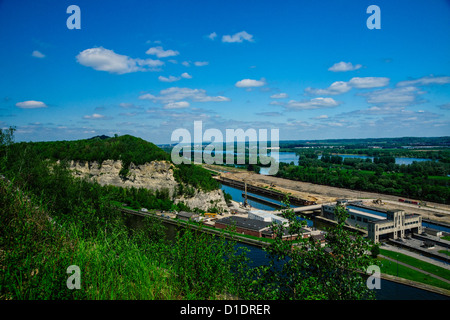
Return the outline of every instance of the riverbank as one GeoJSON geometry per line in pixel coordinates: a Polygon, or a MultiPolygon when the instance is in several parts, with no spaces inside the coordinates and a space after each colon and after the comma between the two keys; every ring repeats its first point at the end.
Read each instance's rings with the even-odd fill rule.
{"type": "Polygon", "coordinates": [[[154,213],[142,212],[134,210],[119,208],[122,212],[139,216],[146,217],[155,217],[161,220],[162,222],[176,226],[180,226],[187,227],[210,234],[217,236],[224,236],[225,238],[261,248],[269,246],[272,242],[271,239],[263,238],[259,238],[248,235],[241,235],[234,232],[216,228],[205,224],[197,223],[189,221],[186,221],[176,218],[176,215],[172,213],[165,213],[158,211],[154,213]]]}
{"type": "MultiPolygon", "coordinates": [[[[395,272],[386,266],[382,268],[381,278],[393,282],[442,295],[450,298],[450,290],[446,289],[446,284],[441,284],[435,280],[434,283],[430,277],[439,279],[439,276],[404,263],[402,263],[400,269],[405,278],[395,276],[395,272]],[[424,274],[423,278],[416,274],[424,274]]],[[[271,239],[260,239],[249,236],[245,236],[232,232],[216,229],[213,227],[196,223],[175,219],[175,214],[170,214],[174,217],[170,218],[168,213],[144,213],[136,211],[132,212],[126,208],[123,212],[130,213],[140,216],[151,216],[159,218],[165,223],[178,227],[188,227],[198,231],[203,232],[217,236],[224,236],[224,237],[252,247],[261,249],[271,244],[271,239]]],[[[438,266],[441,268],[449,269],[449,266],[429,258],[417,257],[424,263],[438,266]]],[[[392,250],[392,252],[400,252],[411,256],[418,255],[405,250],[387,245],[385,247],[392,250]]],[[[381,258],[387,260],[390,258],[380,255],[381,258]]],[[[449,279],[442,282],[450,283],[449,279]]],[[[424,268],[430,270],[430,266],[424,268]]]]}
{"type": "Polygon", "coordinates": [[[381,253],[378,258],[382,264],[381,269],[382,273],[381,278],[443,295],[450,297],[450,270],[449,265],[434,259],[424,257],[416,253],[393,246],[385,244],[381,248],[381,253]]]}
{"type": "Polygon", "coordinates": [[[318,204],[336,201],[338,199],[359,199],[365,201],[365,204],[381,209],[388,210],[396,210],[400,209],[412,213],[420,214],[425,218],[431,220],[450,224],[450,205],[427,202],[427,206],[423,206],[403,203],[398,201],[399,197],[397,196],[333,187],[292,180],[271,176],[259,174],[240,169],[230,169],[218,166],[209,165],[205,167],[212,170],[214,170],[227,178],[243,182],[264,188],[270,188],[277,191],[293,195],[303,199],[314,199],[318,204]],[[374,203],[373,200],[381,199],[381,203],[374,203]],[[226,173],[220,173],[219,169],[227,171],[226,173]]]}

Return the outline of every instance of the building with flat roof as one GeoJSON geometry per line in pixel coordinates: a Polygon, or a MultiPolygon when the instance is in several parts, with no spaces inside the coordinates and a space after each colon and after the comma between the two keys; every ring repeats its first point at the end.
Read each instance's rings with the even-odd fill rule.
{"type": "Polygon", "coordinates": [[[394,211],[387,211],[387,219],[376,221],[370,221],[368,228],[368,237],[376,243],[389,238],[396,239],[400,238],[404,238],[406,233],[409,232],[420,234],[422,233],[422,217],[417,214],[407,214],[402,210],[398,210],[394,211]]]}
{"type": "Polygon", "coordinates": [[[273,213],[261,210],[252,210],[248,212],[248,218],[267,222],[272,222],[285,225],[289,223],[289,220],[280,216],[273,214],[273,213]]]}
{"type": "MultiPolygon", "coordinates": [[[[396,239],[405,237],[405,234],[410,232],[420,234],[422,233],[422,217],[417,214],[408,214],[401,210],[381,212],[378,215],[376,210],[372,209],[364,211],[358,208],[347,208],[347,206],[352,204],[342,200],[337,203],[345,207],[349,215],[345,223],[354,227],[365,228],[367,231],[368,238],[372,240],[376,243],[389,238],[396,239]]],[[[334,214],[335,206],[337,205],[322,205],[322,215],[326,218],[333,220],[335,220],[334,214]]]]}
{"type": "MultiPolygon", "coordinates": [[[[224,218],[220,219],[215,222],[215,227],[221,229],[225,229],[230,227],[235,229],[235,232],[243,234],[250,235],[257,237],[271,238],[275,238],[275,235],[271,229],[272,222],[235,216],[231,216],[224,218]]],[[[283,236],[283,239],[294,239],[298,237],[298,234],[293,235],[288,233],[287,229],[285,228],[283,236]]],[[[311,231],[304,229],[303,232],[302,237],[308,236],[311,231]]]]}
{"type": "Polygon", "coordinates": [[[184,221],[188,221],[195,218],[196,214],[191,212],[181,211],[176,214],[176,216],[177,218],[184,221]]]}

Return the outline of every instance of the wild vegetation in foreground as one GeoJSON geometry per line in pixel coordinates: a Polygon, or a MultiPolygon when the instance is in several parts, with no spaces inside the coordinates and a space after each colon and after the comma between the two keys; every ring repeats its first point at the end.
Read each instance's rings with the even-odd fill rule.
{"type": "MultiPolygon", "coordinates": [[[[0,168],[4,176],[0,181],[0,299],[220,299],[236,297],[244,299],[373,299],[375,294],[367,288],[365,276],[360,273],[376,262],[368,253],[371,243],[343,229],[344,210],[336,213],[343,219],[327,236],[328,252],[318,244],[306,239],[295,244],[281,239],[282,230],[274,226],[277,238],[267,250],[269,258],[266,264],[252,268],[244,251],[223,236],[216,237],[187,228],[181,228],[174,240],[166,239],[163,225],[153,217],[145,218],[143,228],[128,228],[127,216],[111,205],[112,196],[108,188],[74,177],[63,165],[47,159],[31,148],[11,148],[13,139],[11,132],[2,132],[0,168]],[[81,289],[69,290],[67,268],[72,265],[80,266],[81,289]]],[[[293,221],[290,232],[297,232],[302,225],[295,219],[292,210],[287,210],[285,215],[293,221]]]]}

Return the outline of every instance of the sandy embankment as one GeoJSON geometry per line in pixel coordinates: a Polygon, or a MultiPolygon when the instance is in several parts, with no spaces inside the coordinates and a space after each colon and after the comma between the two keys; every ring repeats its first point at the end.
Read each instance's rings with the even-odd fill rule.
{"type": "Polygon", "coordinates": [[[427,207],[415,205],[406,204],[398,202],[399,197],[395,196],[340,188],[326,186],[315,184],[284,179],[272,176],[262,175],[246,171],[234,171],[222,175],[228,178],[243,181],[262,187],[269,187],[286,193],[290,193],[303,199],[313,200],[320,204],[340,199],[362,199],[366,205],[372,206],[389,210],[400,209],[404,210],[408,213],[415,213],[420,214],[425,218],[443,222],[450,223],[450,206],[442,204],[427,202],[427,207]],[[372,199],[381,199],[384,204],[374,204],[372,199]]]}

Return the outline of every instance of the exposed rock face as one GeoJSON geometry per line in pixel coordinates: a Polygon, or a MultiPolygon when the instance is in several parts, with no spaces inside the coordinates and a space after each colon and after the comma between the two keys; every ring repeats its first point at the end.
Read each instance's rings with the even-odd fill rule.
{"type": "Polygon", "coordinates": [[[175,188],[178,184],[175,180],[173,174],[172,164],[165,161],[155,161],[138,166],[131,164],[126,179],[122,179],[119,175],[122,165],[122,161],[106,160],[100,165],[96,162],[72,161],[70,167],[74,172],[76,176],[84,176],[89,178],[90,180],[95,181],[102,185],[113,185],[121,187],[129,187],[144,188],[154,190],[168,189],[172,196],[175,188]]]}
{"type": "Polygon", "coordinates": [[[191,198],[179,197],[175,200],[175,204],[181,201],[185,203],[188,207],[193,208],[198,208],[208,212],[210,208],[216,207],[223,212],[229,210],[227,205],[224,199],[223,190],[215,190],[207,193],[205,192],[198,192],[191,198]]]}
{"type": "MultiPolygon", "coordinates": [[[[158,190],[167,189],[172,198],[179,183],[175,180],[173,173],[173,164],[166,161],[154,161],[141,165],[135,165],[132,163],[129,168],[129,172],[124,180],[119,174],[123,163],[119,160],[105,160],[101,165],[97,162],[77,161],[71,161],[70,168],[76,177],[85,177],[102,185],[112,185],[120,187],[126,187],[145,188],[151,190],[158,190]]],[[[174,200],[175,203],[182,201],[191,208],[198,208],[206,211],[212,207],[216,207],[222,211],[228,209],[221,190],[217,190],[210,192],[196,191],[195,196],[191,198],[179,197],[174,200]]]]}

